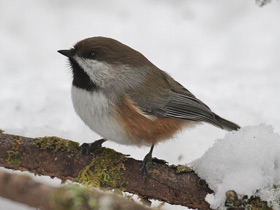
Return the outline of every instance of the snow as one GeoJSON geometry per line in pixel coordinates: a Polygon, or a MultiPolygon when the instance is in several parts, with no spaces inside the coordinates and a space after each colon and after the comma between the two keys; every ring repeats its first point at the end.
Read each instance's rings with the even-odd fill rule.
{"type": "MultiPolygon", "coordinates": [[[[89,0],[77,1],[71,0],[51,1],[27,0],[15,0],[13,1],[0,1],[0,58],[0,128],[9,133],[34,137],[49,135],[54,135],[82,142],[91,142],[100,137],[87,128],[74,112],[70,96],[71,82],[71,74],[65,58],[55,51],[70,48],[78,41],[88,37],[101,35],[114,38],[141,52],[156,65],[170,74],[218,114],[243,126],[251,126],[263,123],[273,126],[276,133],[280,133],[280,120],[279,115],[280,99],[279,95],[280,85],[280,42],[279,13],[280,3],[275,1],[260,9],[254,1],[232,0],[187,1],[181,0],[171,1],[145,0],[93,1],[89,0]]],[[[154,150],[154,156],[176,164],[188,163],[202,156],[216,139],[221,139],[226,132],[210,125],[202,125],[190,130],[186,129],[173,140],[157,145],[154,150]]],[[[123,146],[107,141],[104,145],[142,160],[149,148],[123,146]]],[[[7,202],[2,203],[0,199],[0,205],[9,210],[18,208],[7,202]]],[[[185,208],[165,205],[165,209],[187,209],[185,208]]],[[[42,179],[42,181],[52,183],[52,179],[42,179]]]]}
{"type": "Polygon", "coordinates": [[[256,126],[249,126],[242,128],[237,132],[229,132],[224,138],[216,140],[213,146],[207,150],[202,157],[192,162],[191,165],[201,178],[205,179],[209,186],[214,191],[215,195],[208,195],[208,199],[211,200],[211,207],[215,209],[224,205],[225,201],[225,193],[229,190],[234,190],[240,195],[247,195],[249,196],[258,194],[262,198],[269,201],[274,204],[274,209],[280,209],[279,203],[277,204],[279,193],[274,188],[274,186],[280,185],[280,158],[279,154],[280,150],[280,135],[274,132],[272,127],[263,124],[256,126]]]}

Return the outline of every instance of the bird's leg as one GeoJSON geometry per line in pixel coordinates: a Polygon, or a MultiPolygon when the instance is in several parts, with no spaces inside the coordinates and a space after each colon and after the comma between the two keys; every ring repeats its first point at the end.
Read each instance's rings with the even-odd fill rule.
{"type": "Polygon", "coordinates": [[[143,176],[144,181],[146,181],[146,178],[149,173],[149,170],[152,164],[152,154],[154,146],[154,143],[151,147],[149,152],[145,157],[142,164],[141,169],[140,169],[143,176]]]}
{"type": "Polygon", "coordinates": [[[98,140],[97,140],[92,143],[83,143],[80,147],[79,153],[81,154],[85,154],[87,155],[91,153],[97,149],[101,148],[103,143],[107,140],[105,139],[100,139],[98,140]]]}

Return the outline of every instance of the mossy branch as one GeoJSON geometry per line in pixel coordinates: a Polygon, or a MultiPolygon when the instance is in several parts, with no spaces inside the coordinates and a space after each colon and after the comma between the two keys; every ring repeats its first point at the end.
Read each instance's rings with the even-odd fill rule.
{"type": "Polygon", "coordinates": [[[12,174],[2,171],[0,171],[0,196],[21,203],[25,204],[29,206],[46,210],[75,210],[79,209],[92,210],[106,209],[117,210],[121,209],[124,210],[146,210],[151,209],[138,204],[134,202],[112,193],[103,193],[99,191],[93,189],[89,189],[81,186],[77,184],[68,184],[61,187],[54,187],[41,183],[36,182],[28,176],[24,175],[12,174]]]}
{"type": "Polygon", "coordinates": [[[93,154],[87,155],[82,155],[78,153],[79,149],[79,144],[69,140],[65,140],[55,137],[31,138],[6,134],[1,133],[0,136],[0,165],[7,168],[32,172],[36,174],[60,178],[62,181],[69,180],[92,186],[113,189],[117,189],[135,194],[147,199],[155,199],[173,204],[186,206],[191,208],[204,209],[209,209],[209,205],[204,199],[207,194],[212,192],[208,187],[206,183],[197,176],[195,172],[186,167],[169,166],[164,163],[160,163],[154,162],[150,172],[145,183],[139,170],[142,162],[128,157],[111,149],[103,148],[96,150],[93,154]]]}
{"type": "MultiPolygon", "coordinates": [[[[104,147],[97,150],[92,154],[88,155],[82,155],[77,152],[80,150],[79,143],[55,137],[31,138],[0,133],[0,166],[12,169],[32,172],[39,175],[45,175],[59,178],[63,181],[70,180],[76,182],[83,183],[84,185],[111,189],[115,189],[136,194],[145,199],[153,199],[197,209],[210,209],[209,204],[205,201],[205,197],[208,193],[212,193],[205,181],[199,178],[195,172],[186,166],[167,165],[164,161],[154,161],[145,183],[139,170],[141,165],[141,161],[135,160],[113,150],[104,147]]],[[[228,202],[230,204],[229,209],[231,208],[232,204],[228,202]]]]}

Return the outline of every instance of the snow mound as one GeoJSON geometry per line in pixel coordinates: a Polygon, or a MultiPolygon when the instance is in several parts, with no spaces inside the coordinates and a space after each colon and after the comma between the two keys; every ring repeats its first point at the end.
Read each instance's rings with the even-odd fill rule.
{"type": "Polygon", "coordinates": [[[275,209],[280,209],[279,203],[280,189],[275,189],[275,185],[280,185],[280,135],[274,132],[272,126],[262,125],[241,128],[238,132],[234,131],[229,133],[222,139],[218,139],[210,149],[200,158],[192,162],[191,165],[201,178],[205,179],[214,193],[206,197],[212,208],[218,208],[223,209],[225,201],[225,193],[229,190],[234,190],[240,195],[249,195],[247,196],[257,195],[268,202],[275,209]]]}

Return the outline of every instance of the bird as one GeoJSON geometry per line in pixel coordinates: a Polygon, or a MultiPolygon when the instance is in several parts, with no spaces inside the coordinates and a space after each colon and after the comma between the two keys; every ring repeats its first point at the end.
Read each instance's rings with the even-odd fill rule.
{"type": "MultiPolygon", "coordinates": [[[[152,154],[155,144],[172,138],[177,133],[183,129],[193,127],[201,122],[205,122],[227,131],[238,130],[240,126],[217,115],[204,103],[193,95],[190,91],[174,79],[167,73],[160,69],[147,59],[144,55],[128,46],[114,39],[100,36],[97,36],[84,39],[76,43],[72,48],[64,50],[58,50],[59,53],[67,57],[73,74],[71,93],[74,110],[84,123],[93,131],[103,137],[103,139],[96,141],[93,148],[100,147],[104,141],[109,140],[125,145],[150,146],[150,150],[144,158],[141,168],[144,177],[146,177],[152,164],[152,154]]],[[[87,149],[91,146],[86,145],[87,149]]]]}

